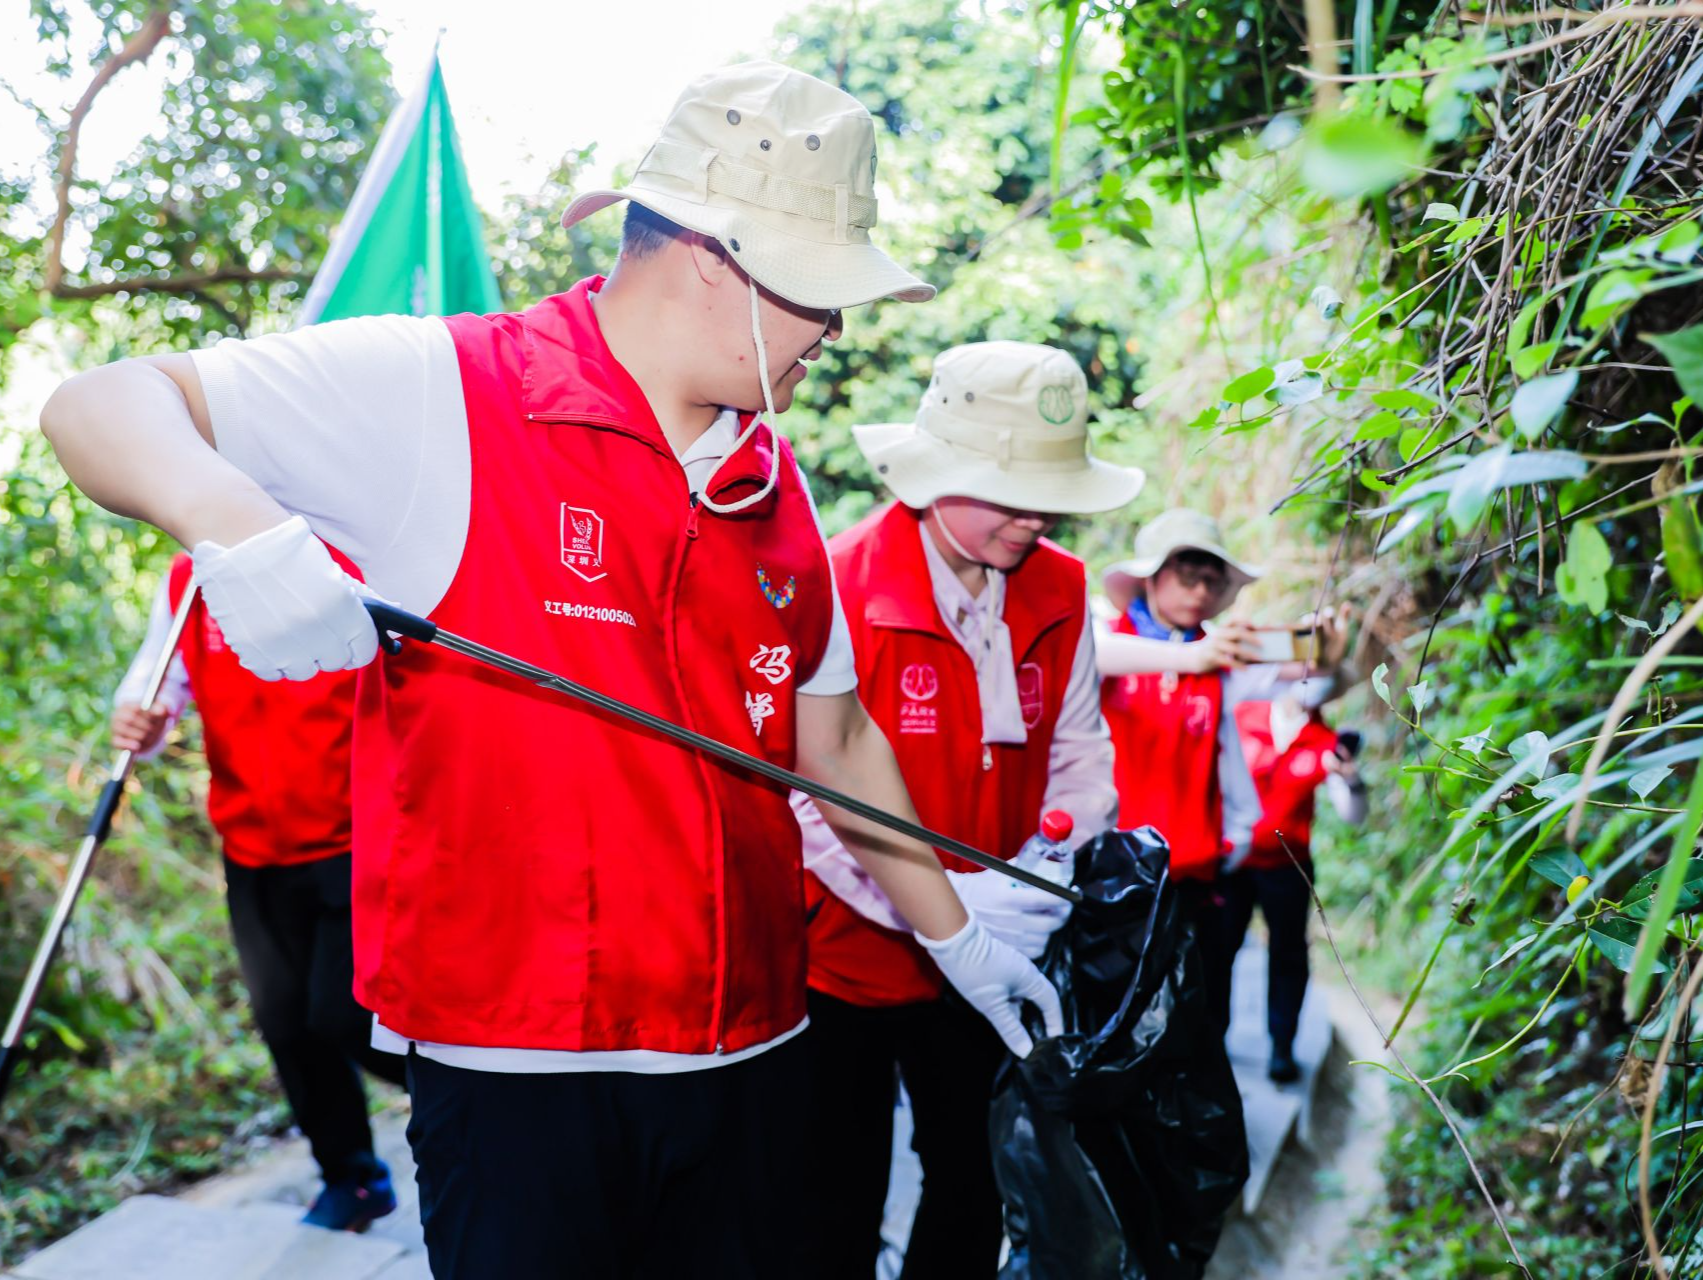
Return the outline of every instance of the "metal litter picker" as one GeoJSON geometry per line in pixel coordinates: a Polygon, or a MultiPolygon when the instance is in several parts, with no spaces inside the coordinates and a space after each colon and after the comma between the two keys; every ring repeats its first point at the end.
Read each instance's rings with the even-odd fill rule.
{"type": "MultiPolygon", "coordinates": [[[[4,1102],[8,1084],[22,1050],[22,1037],[77,899],[91,871],[95,853],[105,843],[134,759],[132,751],[122,750],[116,754],[48,924],[36,950],[0,1042],[0,1103],[4,1102]]],[[[193,587],[185,593],[173,617],[163,650],[151,673],[140,704],[143,711],[151,708],[164,682],[196,596],[193,587]]]]}
{"type": "Polygon", "coordinates": [[[468,658],[591,705],[670,738],[857,815],[886,828],[951,853],[984,868],[1045,891],[1074,904],[1083,902],[1083,895],[1072,886],[1056,884],[1046,878],[729,745],[686,728],[542,668],[439,628],[436,624],[388,604],[369,600],[365,603],[389,652],[399,652],[401,642],[390,638],[391,634],[449,649],[468,658]]]}

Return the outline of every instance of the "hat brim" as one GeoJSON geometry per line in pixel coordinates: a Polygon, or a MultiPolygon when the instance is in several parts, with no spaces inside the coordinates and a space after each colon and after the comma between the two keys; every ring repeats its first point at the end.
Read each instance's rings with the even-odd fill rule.
{"type": "Polygon", "coordinates": [[[904,269],[871,243],[856,241],[843,244],[826,244],[793,236],[737,209],[703,203],[638,187],[601,189],[576,196],[563,213],[561,223],[564,229],[621,200],[631,200],[684,227],[722,242],[737,263],[760,285],[784,299],[810,309],[844,309],[887,298],[910,302],[923,302],[935,297],[936,289],[904,269]]]}
{"type": "Polygon", "coordinates": [[[1102,571],[1101,582],[1109,590],[1114,577],[1138,581],[1153,577],[1174,552],[1185,550],[1201,551],[1214,556],[1224,562],[1232,585],[1238,589],[1263,577],[1266,571],[1263,567],[1244,564],[1236,560],[1219,544],[1203,541],[1189,541],[1167,547],[1163,552],[1155,557],[1126,559],[1112,564],[1102,571]]]}
{"type": "Polygon", "coordinates": [[[878,475],[903,504],[919,509],[947,496],[967,497],[1019,510],[1061,515],[1093,514],[1118,509],[1137,497],[1146,477],[1140,468],[1119,466],[1089,457],[1085,464],[1043,471],[1035,463],[1018,472],[1001,468],[994,460],[968,457],[945,442],[917,430],[914,423],[854,425],[853,438],[878,475]]]}

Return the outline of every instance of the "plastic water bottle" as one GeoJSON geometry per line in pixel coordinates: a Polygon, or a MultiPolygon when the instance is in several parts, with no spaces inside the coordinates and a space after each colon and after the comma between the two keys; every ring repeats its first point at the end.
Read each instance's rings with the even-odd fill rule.
{"type": "Polygon", "coordinates": [[[1043,814],[1038,833],[1030,838],[1019,851],[1015,861],[1020,867],[1046,876],[1050,879],[1068,881],[1073,871],[1074,854],[1066,845],[1073,831],[1073,818],[1066,811],[1055,809],[1043,814]]]}

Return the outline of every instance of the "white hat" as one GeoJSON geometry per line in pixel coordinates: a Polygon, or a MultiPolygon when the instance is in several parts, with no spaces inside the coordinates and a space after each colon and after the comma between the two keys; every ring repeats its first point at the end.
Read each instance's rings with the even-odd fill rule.
{"type": "Polygon", "coordinates": [[[810,309],[846,308],[886,297],[925,302],[937,291],[902,268],[871,243],[869,231],[876,224],[874,120],[854,97],[810,75],[764,60],[723,68],[698,78],[685,89],[627,187],[578,194],[562,215],[564,228],[622,199],[629,199],[690,230],[716,238],[751,277],[777,295],[810,309]]]}
{"type": "Polygon", "coordinates": [[[1054,514],[1080,514],[1113,510],[1133,500],[1146,478],[1139,468],[1116,466],[1088,455],[1087,378],[1072,358],[1062,350],[1038,344],[996,341],[962,345],[940,353],[913,423],[854,426],[854,439],[884,482],[906,506],[921,508],[944,496],[963,496],[1022,510],[1054,514]]]}
{"type": "Polygon", "coordinates": [[[1227,607],[1245,585],[1262,577],[1265,569],[1239,562],[1226,550],[1220,526],[1212,517],[1188,508],[1172,508],[1144,525],[1136,537],[1133,557],[1110,566],[1102,572],[1102,585],[1111,599],[1127,601],[1137,581],[1153,577],[1173,553],[1183,550],[1196,550],[1215,556],[1225,563],[1229,583],[1221,606],[1227,607]]]}

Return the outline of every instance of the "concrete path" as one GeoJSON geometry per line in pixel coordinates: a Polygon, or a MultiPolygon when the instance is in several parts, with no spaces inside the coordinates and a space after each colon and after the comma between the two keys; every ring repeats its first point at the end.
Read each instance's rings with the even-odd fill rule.
{"type": "MultiPolygon", "coordinates": [[[[404,1135],[406,1101],[399,1098],[374,1121],[378,1151],[392,1169],[400,1207],[364,1235],[335,1234],[300,1225],[298,1220],[317,1188],[316,1171],[302,1139],[284,1141],[252,1165],[196,1185],[177,1197],[137,1196],[7,1272],[15,1280],[174,1280],[203,1276],[231,1280],[428,1280],[412,1161],[404,1135]]],[[[1317,988],[1309,995],[1296,1048],[1305,1075],[1297,1085],[1277,1087],[1265,1078],[1264,951],[1250,944],[1238,959],[1235,974],[1235,1011],[1228,1043],[1247,1114],[1253,1170],[1240,1216],[1232,1222],[1208,1280],[1320,1280],[1328,1270],[1274,1270],[1290,1247],[1273,1234],[1270,1218],[1280,1215],[1289,1226],[1304,1220],[1320,1194],[1313,1180],[1321,1159],[1305,1152],[1319,1127],[1315,1094],[1328,1069],[1333,1041],[1331,999],[1317,988]],[[1258,1212],[1268,1194],[1282,1202],[1277,1215],[1258,1212]],[[1303,1170],[1303,1187],[1283,1176],[1292,1164],[1303,1170]]],[[[911,1149],[909,1111],[902,1101],[895,1117],[894,1162],[877,1280],[896,1278],[920,1191],[920,1168],[911,1149]]]]}

